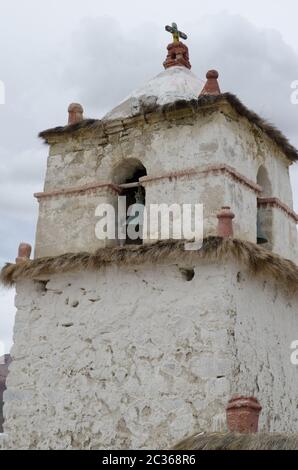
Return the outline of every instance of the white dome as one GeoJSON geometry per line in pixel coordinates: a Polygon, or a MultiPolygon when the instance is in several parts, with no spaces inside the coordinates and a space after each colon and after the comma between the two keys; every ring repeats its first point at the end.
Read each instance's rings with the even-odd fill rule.
{"type": "Polygon", "coordinates": [[[155,103],[158,105],[163,105],[174,102],[178,100],[184,100],[197,99],[202,87],[201,81],[188,69],[182,66],[174,66],[168,68],[159,74],[144,85],[130,94],[130,95],[111,111],[105,115],[103,119],[107,120],[114,119],[121,119],[133,116],[139,113],[141,105],[145,103],[155,103]]]}

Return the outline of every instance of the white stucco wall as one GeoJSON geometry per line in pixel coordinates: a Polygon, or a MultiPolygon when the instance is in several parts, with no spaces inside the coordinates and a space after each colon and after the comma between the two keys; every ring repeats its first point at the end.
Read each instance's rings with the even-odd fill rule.
{"type": "Polygon", "coordinates": [[[277,253],[286,258],[293,260],[298,265],[298,245],[297,228],[297,224],[286,214],[282,211],[277,208],[272,208],[272,222],[273,226],[272,230],[273,236],[273,246],[272,250],[277,253]]]}
{"type": "MultiPolygon", "coordinates": [[[[238,116],[227,104],[222,108],[222,113],[207,111],[175,121],[157,121],[153,123],[139,123],[125,131],[116,131],[109,136],[103,135],[100,130],[86,130],[74,137],[68,136],[51,146],[45,182],[45,192],[76,187],[87,184],[115,182],[115,167],[129,159],[137,159],[145,166],[149,177],[156,177],[170,173],[193,169],[200,170],[211,164],[227,164],[255,183],[260,164],[266,167],[272,186],[272,196],[278,198],[292,209],[292,197],[288,169],[289,163],[274,143],[259,130],[245,119],[238,116]]],[[[205,174],[204,177],[192,178],[188,181],[184,178],[155,180],[146,185],[146,204],[154,203],[193,202],[204,204],[205,235],[216,234],[216,214],[222,205],[230,205],[236,216],[234,223],[236,236],[254,242],[256,238],[256,204],[257,193],[240,182],[227,177],[205,174]]],[[[79,193],[49,197],[40,203],[40,211],[36,241],[36,257],[59,254],[63,252],[87,250],[91,251],[104,244],[95,239],[95,224],[94,209],[104,198],[96,199],[96,191],[92,195],[79,193]]],[[[297,235],[294,223],[285,213],[276,216],[282,221],[273,225],[275,242],[273,246],[273,251],[297,261],[297,235]]]]}
{"type": "MultiPolygon", "coordinates": [[[[234,237],[256,242],[256,217],[257,209],[255,192],[245,186],[239,185],[226,174],[210,175],[197,173],[188,177],[176,179],[164,179],[145,183],[146,197],[146,207],[149,213],[151,205],[170,204],[203,204],[204,226],[204,236],[217,234],[217,215],[221,207],[225,205],[230,205],[235,213],[234,228],[234,237]]],[[[37,228],[35,252],[35,257],[54,256],[68,252],[91,251],[107,245],[108,241],[99,240],[96,236],[95,227],[100,218],[95,215],[96,207],[104,203],[110,203],[114,208],[117,216],[117,194],[105,187],[96,189],[88,193],[75,193],[66,195],[62,194],[47,198],[42,198],[39,203],[39,218],[37,228]]],[[[156,226],[151,227],[148,222],[149,241],[155,240],[153,237],[163,238],[160,232],[156,233],[156,226]]],[[[118,244],[113,239],[109,244],[118,244]]]]}
{"type": "Polygon", "coordinates": [[[47,256],[53,256],[71,252],[86,251],[92,252],[113,242],[106,240],[101,240],[96,237],[95,228],[99,218],[95,216],[97,207],[101,204],[110,204],[114,207],[117,207],[117,198],[118,194],[106,188],[100,187],[86,193],[61,195],[50,198],[41,199],[39,203],[39,215],[36,233],[35,254],[35,258],[47,256]]]}
{"type": "Polygon", "coordinates": [[[255,201],[256,196],[254,191],[244,186],[238,184],[225,174],[212,175],[198,174],[180,179],[153,181],[145,185],[146,191],[146,203],[150,208],[150,204],[159,204],[162,202],[169,204],[203,204],[204,227],[204,236],[216,235],[218,222],[217,215],[221,207],[226,205],[232,207],[235,214],[234,225],[234,236],[252,242],[256,242],[256,217],[257,209],[255,201]],[[242,214],[246,214],[245,219],[242,214]]]}
{"type": "Polygon", "coordinates": [[[255,182],[259,166],[264,165],[267,169],[272,186],[272,196],[280,198],[287,205],[292,206],[292,194],[289,177],[289,162],[278,147],[262,132],[244,118],[240,118],[230,107],[224,107],[222,113],[205,111],[194,116],[174,121],[163,121],[139,125],[105,138],[99,132],[91,131],[73,137],[67,136],[59,143],[51,145],[48,159],[45,189],[47,191],[97,182],[112,181],[114,168],[121,162],[128,158],[139,159],[147,169],[147,174],[154,177],[167,173],[202,167],[213,163],[225,163],[233,167],[240,173],[255,182]]]}
{"type": "Polygon", "coordinates": [[[232,392],[256,395],[263,407],[260,418],[260,430],[291,432],[298,432],[297,390],[298,384],[298,366],[294,366],[290,361],[291,350],[290,346],[292,341],[298,336],[298,298],[289,297],[273,283],[263,280],[249,278],[242,270],[239,276],[232,278],[233,300],[236,314],[235,329],[235,344],[239,369],[233,381],[232,392]]]}
{"type": "Polygon", "coordinates": [[[167,448],[185,436],[199,430],[208,431],[225,429],[225,405],[233,393],[254,394],[263,406],[259,429],[270,431],[298,431],[298,417],[296,405],[298,369],[290,363],[290,343],[298,337],[298,298],[289,297],[269,280],[252,278],[243,267],[232,264],[223,265],[200,263],[194,267],[195,275],[191,281],[186,280],[179,268],[185,267],[182,261],[174,265],[108,267],[98,272],[82,272],[50,276],[47,282],[18,281],[16,298],[17,312],[14,333],[13,360],[8,378],[5,400],[5,431],[9,437],[9,447],[29,448],[167,448]]]}
{"type": "Polygon", "coordinates": [[[222,145],[222,159],[229,162],[230,165],[236,168],[239,173],[256,182],[258,170],[261,164],[266,168],[272,188],[272,192],[271,196],[278,198],[290,207],[293,206],[292,193],[289,176],[289,169],[290,163],[282,153],[280,149],[262,132],[255,126],[251,124],[244,118],[239,118],[234,114],[232,119],[227,119],[222,115],[218,132],[222,145]]]}

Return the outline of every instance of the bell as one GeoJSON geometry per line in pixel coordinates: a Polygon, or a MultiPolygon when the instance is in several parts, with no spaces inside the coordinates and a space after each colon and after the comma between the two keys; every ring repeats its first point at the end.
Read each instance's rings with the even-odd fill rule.
{"type": "Polygon", "coordinates": [[[268,240],[264,234],[262,233],[261,226],[260,214],[258,210],[257,215],[257,244],[263,244],[268,242],[268,240]]]}

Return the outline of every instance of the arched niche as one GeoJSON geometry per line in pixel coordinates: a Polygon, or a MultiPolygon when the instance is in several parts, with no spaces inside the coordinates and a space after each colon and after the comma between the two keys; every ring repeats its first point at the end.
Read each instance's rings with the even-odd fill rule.
{"type": "Polygon", "coordinates": [[[273,239],[273,235],[272,231],[273,225],[273,216],[272,207],[266,205],[261,203],[262,198],[268,198],[272,197],[272,186],[267,169],[264,165],[261,165],[258,170],[257,177],[257,184],[262,188],[262,192],[258,201],[257,208],[257,244],[263,244],[265,248],[272,250],[273,239]]]}
{"type": "MultiPolygon", "coordinates": [[[[133,158],[124,160],[113,169],[112,176],[112,181],[121,187],[122,191],[121,196],[126,196],[126,206],[127,210],[132,206],[136,204],[142,205],[145,208],[146,196],[145,189],[140,182],[140,178],[147,175],[146,167],[137,159],[133,158]]],[[[127,244],[143,244],[143,235],[142,230],[143,224],[143,220],[141,216],[134,216],[127,214],[125,220],[119,221],[123,230],[125,231],[126,237],[125,239],[120,239],[118,243],[122,245],[127,244]],[[131,239],[129,235],[131,228],[133,232],[139,232],[139,236],[135,239],[131,239]]]]}
{"type": "Polygon", "coordinates": [[[261,197],[271,197],[272,195],[272,187],[268,172],[264,165],[261,165],[258,170],[257,177],[257,184],[262,187],[262,192],[261,197]]]}
{"type": "Polygon", "coordinates": [[[112,171],[112,181],[116,184],[124,184],[138,182],[140,177],[148,175],[146,169],[142,163],[137,159],[133,158],[129,158],[124,160],[115,166],[112,171]]]}

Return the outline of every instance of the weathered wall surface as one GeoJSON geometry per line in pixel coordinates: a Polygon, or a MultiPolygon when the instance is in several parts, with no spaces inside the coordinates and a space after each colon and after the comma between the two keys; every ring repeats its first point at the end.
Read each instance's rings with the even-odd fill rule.
{"type": "Polygon", "coordinates": [[[263,406],[260,429],[271,431],[298,431],[296,400],[298,370],[290,362],[290,343],[298,330],[298,299],[288,297],[269,281],[252,279],[237,265],[202,264],[196,265],[194,278],[188,282],[181,270],[183,263],[164,265],[120,268],[110,267],[98,272],[82,272],[52,276],[48,282],[18,282],[16,302],[17,311],[14,335],[13,357],[5,399],[5,431],[9,436],[10,447],[29,448],[165,448],[197,430],[209,431],[225,429],[225,406],[232,393],[251,393],[259,398],[263,406]]]}
{"type": "Polygon", "coordinates": [[[128,128],[125,132],[116,132],[109,136],[101,136],[95,131],[87,131],[76,136],[65,136],[60,143],[53,144],[50,148],[45,185],[45,192],[63,188],[113,180],[114,170],[120,162],[130,158],[139,159],[147,169],[147,174],[153,177],[172,172],[177,172],[216,163],[226,163],[256,183],[258,168],[262,163],[267,168],[272,185],[274,196],[291,206],[292,200],[288,169],[289,163],[277,147],[269,138],[259,131],[244,118],[240,118],[228,106],[222,113],[204,111],[200,114],[175,121],[170,120],[145,123],[128,128]]]}
{"type": "MultiPolygon", "coordinates": [[[[101,135],[99,131],[86,130],[73,137],[69,136],[51,146],[45,183],[45,191],[49,192],[98,183],[121,183],[115,171],[118,165],[130,159],[139,160],[146,168],[148,177],[152,178],[175,172],[204,169],[207,165],[226,164],[232,167],[252,182],[256,182],[258,170],[261,164],[266,167],[272,187],[272,196],[279,198],[283,202],[292,208],[292,197],[288,171],[288,162],[276,146],[263,134],[243,118],[239,118],[228,105],[221,113],[204,110],[200,114],[175,121],[165,120],[139,124],[124,131],[117,130],[117,125],[111,135],[101,135]]],[[[205,226],[205,235],[215,234],[216,220],[216,213],[222,205],[230,205],[235,213],[235,237],[256,241],[256,221],[257,193],[239,181],[206,173],[203,177],[187,182],[184,176],[173,179],[152,180],[144,185],[147,191],[146,203],[193,202],[204,204],[205,226]]],[[[105,197],[96,198],[97,192],[93,191],[92,195],[82,192],[49,196],[40,202],[40,211],[36,241],[36,257],[60,254],[64,252],[87,250],[91,251],[104,244],[95,238],[95,224],[94,209],[105,197]]],[[[294,222],[282,212],[279,217],[283,223],[274,224],[274,251],[297,261],[296,247],[297,239],[294,222]],[[291,238],[284,238],[285,232],[291,232],[291,238]]],[[[106,201],[110,200],[107,189],[106,201]]]]}
{"type": "MultiPolygon", "coordinates": [[[[250,241],[255,242],[256,238],[256,220],[257,208],[255,202],[256,197],[255,192],[244,186],[236,184],[233,180],[226,175],[222,174],[211,174],[207,176],[203,173],[179,179],[153,181],[146,184],[146,203],[150,208],[150,204],[160,204],[162,200],[170,204],[203,204],[204,228],[204,236],[213,235],[217,234],[217,226],[218,222],[217,215],[221,207],[225,205],[230,205],[235,213],[234,228],[234,236],[238,238],[250,241]],[[245,219],[242,214],[246,214],[245,219]]],[[[159,233],[158,238],[162,238],[159,233]]]]}
{"type": "Polygon", "coordinates": [[[223,115],[220,125],[220,133],[223,152],[222,159],[228,161],[230,165],[236,168],[242,174],[256,182],[258,170],[261,164],[266,168],[272,188],[272,196],[279,198],[286,204],[291,207],[293,203],[292,198],[292,193],[289,176],[289,162],[276,145],[255,126],[251,124],[244,118],[240,118],[234,113],[229,112],[225,118],[223,115]]]}
{"type": "Polygon", "coordinates": [[[147,169],[147,174],[151,176],[159,176],[165,173],[199,167],[220,160],[221,151],[219,142],[220,138],[215,133],[219,117],[212,113],[207,113],[198,119],[186,118],[180,121],[178,125],[173,121],[164,121],[147,124],[143,122],[138,126],[129,128],[126,132],[118,132],[104,138],[94,132],[86,133],[74,138],[69,137],[63,142],[51,146],[48,160],[45,189],[47,191],[97,182],[103,182],[112,181],[114,177],[114,169],[123,161],[129,158],[139,159],[147,169]]]}
{"type": "MultiPolygon", "coordinates": [[[[251,189],[235,183],[227,174],[211,174],[199,173],[177,179],[156,180],[146,182],[146,207],[149,213],[151,204],[159,205],[164,203],[169,204],[203,204],[204,214],[204,236],[217,234],[217,214],[223,205],[230,205],[235,213],[234,232],[235,237],[255,242],[256,238],[256,217],[257,209],[255,192],[251,189]]],[[[86,192],[56,195],[52,197],[41,198],[36,238],[35,257],[52,256],[62,254],[67,252],[92,251],[107,245],[107,241],[103,241],[96,238],[95,227],[99,219],[96,215],[96,207],[103,203],[112,204],[116,214],[118,193],[106,187],[102,187],[86,192]]],[[[149,241],[162,238],[160,231],[156,233],[155,227],[148,224],[149,241]]]]}
{"type": "Polygon", "coordinates": [[[109,240],[100,240],[96,237],[95,228],[96,224],[99,219],[96,215],[96,208],[101,204],[110,204],[116,207],[118,193],[105,187],[99,187],[87,192],[65,195],[60,195],[50,198],[45,198],[40,200],[39,215],[36,233],[35,254],[35,258],[58,255],[65,253],[84,251],[94,251],[109,244],[109,240]]]}
{"type": "Polygon", "coordinates": [[[297,224],[293,220],[282,211],[278,209],[272,208],[272,226],[273,246],[272,251],[279,254],[284,257],[292,260],[298,264],[298,247],[297,224]]]}
{"type": "Polygon", "coordinates": [[[298,299],[287,295],[274,284],[266,280],[252,279],[242,272],[232,279],[233,302],[236,314],[234,335],[237,360],[240,367],[233,381],[232,392],[256,395],[263,407],[260,417],[260,429],[272,432],[279,431],[298,432],[298,424],[297,393],[298,381],[298,367],[293,365],[290,360],[291,351],[290,346],[292,341],[298,338],[298,299]]]}
{"type": "Polygon", "coordinates": [[[6,386],[6,381],[8,373],[8,368],[11,361],[11,358],[9,354],[5,354],[4,356],[0,357],[0,433],[4,432],[3,431],[3,394],[5,390],[6,386]]]}

